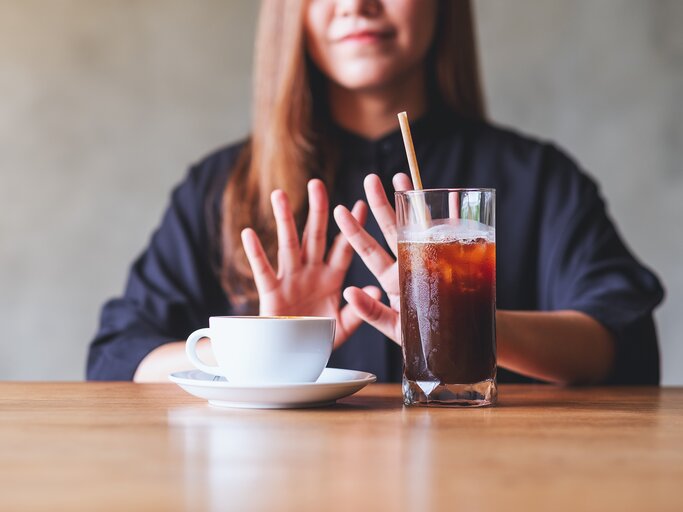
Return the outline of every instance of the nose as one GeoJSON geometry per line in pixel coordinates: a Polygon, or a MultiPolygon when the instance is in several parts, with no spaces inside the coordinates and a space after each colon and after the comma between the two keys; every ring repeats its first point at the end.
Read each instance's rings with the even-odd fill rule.
{"type": "Polygon", "coordinates": [[[381,0],[338,0],[336,6],[337,16],[357,16],[372,17],[378,15],[382,10],[382,5],[381,0]]]}

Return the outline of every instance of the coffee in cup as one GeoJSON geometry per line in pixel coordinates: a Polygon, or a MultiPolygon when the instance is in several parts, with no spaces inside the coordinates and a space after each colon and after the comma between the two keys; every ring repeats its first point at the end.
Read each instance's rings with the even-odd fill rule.
{"type": "Polygon", "coordinates": [[[224,377],[231,383],[250,385],[307,382],[315,382],[325,368],[332,351],[335,329],[335,319],[324,317],[283,317],[239,316],[219,316],[209,318],[209,328],[198,329],[187,338],[186,353],[194,366],[206,373],[224,377]],[[217,365],[211,366],[204,363],[197,357],[196,346],[201,338],[209,338],[217,365]]]}

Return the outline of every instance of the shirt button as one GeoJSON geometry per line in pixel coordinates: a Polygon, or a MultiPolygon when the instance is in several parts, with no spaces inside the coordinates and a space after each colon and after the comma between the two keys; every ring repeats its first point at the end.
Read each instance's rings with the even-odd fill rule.
{"type": "Polygon", "coordinates": [[[385,141],[381,143],[381,151],[384,153],[391,153],[393,150],[393,144],[389,141],[385,141]]]}

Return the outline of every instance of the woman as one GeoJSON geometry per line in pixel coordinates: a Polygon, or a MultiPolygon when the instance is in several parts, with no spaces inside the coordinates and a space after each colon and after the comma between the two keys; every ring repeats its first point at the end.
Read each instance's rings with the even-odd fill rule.
{"type": "MultiPolygon", "coordinates": [[[[659,383],[658,348],[652,313],[664,294],[656,278],[630,255],[607,216],[595,184],[559,149],[485,123],[469,1],[352,0],[273,0],[262,3],[256,47],[253,129],[249,140],[216,152],[194,167],[173,194],[171,205],[145,253],[133,265],[125,295],[106,304],[88,360],[89,379],[165,380],[169,372],[188,367],[182,340],[213,315],[242,314],[336,316],[339,325],[330,366],[369,370],[385,381],[400,381],[401,357],[397,325],[396,268],[391,256],[393,212],[384,191],[390,188],[395,171],[407,169],[395,115],[405,109],[409,114],[425,187],[490,187],[498,189],[498,226],[497,339],[500,382],[539,380],[560,383],[659,383]],[[342,204],[334,213],[343,235],[334,236],[328,226],[329,205],[342,204]],[[388,293],[390,306],[381,303],[378,284],[388,293]],[[364,188],[373,213],[370,219],[362,197],[364,188]],[[384,234],[389,246],[379,246],[384,234]],[[348,304],[341,306],[341,290],[348,304]]],[[[410,186],[405,174],[393,178],[397,190],[410,186]]]]}

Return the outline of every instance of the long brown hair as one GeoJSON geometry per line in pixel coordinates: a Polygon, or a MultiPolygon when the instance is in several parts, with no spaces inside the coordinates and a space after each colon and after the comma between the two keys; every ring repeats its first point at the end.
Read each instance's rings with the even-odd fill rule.
{"type": "MultiPolygon", "coordinates": [[[[306,183],[313,175],[322,178],[329,188],[335,175],[330,153],[335,145],[325,135],[324,124],[328,122],[324,78],[307,57],[304,38],[304,17],[307,0],[263,0],[258,21],[255,54],[251,136],[241,151],[223,194],[222,209],[221,280],[223,287],[234,305],[255,312],[258,302],[251,271],[241,244],[240,231],[249,225],[256,230],[270,259],[274,261],[277,250],[276,232],[269,198],[272,191],[279,188],[287,193],[300,229],[306,212],[306,183]],[[320,165],[324,161],[330,165],[320,165]]],[[[468,117],[481,119],[485,116],[484,102],[479,72],[473,14],[470,0],[440,0],[438,20],[427,67],[430,96],[454,111],[468,117]]]]}

